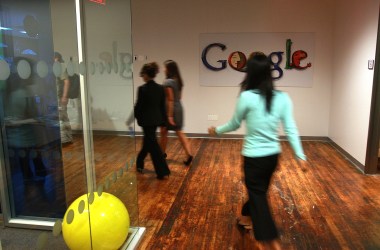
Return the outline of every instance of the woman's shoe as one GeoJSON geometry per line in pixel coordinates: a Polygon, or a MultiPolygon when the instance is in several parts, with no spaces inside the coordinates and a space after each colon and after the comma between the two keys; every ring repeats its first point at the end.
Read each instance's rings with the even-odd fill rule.
{"type": "Polygon", "coordinates": [[[169,177],[169,173],[168,175],[162,175],[164,176],[158,175],[157,174],[157,179],[162,180],[166,179],[169,177]],[[165,178],[166,176],[167,178],[165,178]]]}
{"type": "Polygon", "coordinates": [[[183,162],[186,166],[189,166],[191,163],[193,159],[193,156],[190,155],[187,160],[183,162]]]}
{"type": "Polygon", "coordinates": [[[243,223],[243,221],[239,218],[237,218],[237,225],[242,229],[243,229],[247,232],[248,232],[253,229],[253,227],[251,223],[243,223]]]}

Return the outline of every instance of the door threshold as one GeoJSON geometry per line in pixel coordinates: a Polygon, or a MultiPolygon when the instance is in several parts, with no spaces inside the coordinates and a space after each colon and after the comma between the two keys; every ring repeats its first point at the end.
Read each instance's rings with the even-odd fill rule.
{"type": "Polygon", "coordinates": [[[128,236],[126,241],[120,249],[123,250],[131,250],[136,249],[136,248],[140,242],[146,230],[146,228],[144,227],[130,227],[129,230],[128,236]]]}

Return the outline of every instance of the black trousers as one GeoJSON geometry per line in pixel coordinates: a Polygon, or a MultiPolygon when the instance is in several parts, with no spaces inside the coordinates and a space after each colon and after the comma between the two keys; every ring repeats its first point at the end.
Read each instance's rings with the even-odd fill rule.
{"type": "Polygon", "coordinates": [[[144,135],[143,140],[143,145],[137,157],[136,163],[138,168],[144,168],[144,160],[149,153],[151,157],[155,171],[158,177],[169,175],[170,173],[167,163],[164,157],[161,149],[157,141],[156,135],[156,131],[157,127],[155,126],[150,126],[146,127],[142,127],[144,135]]]}
{"type": "Polygon", "coordinates": [[[269,156],[252,158],[248,157],[244,157],[244,164],[245,182],[249,196],[249,200],[244,205],[242,209],[242,215],[251,216],[255,238],[259,241],[269,241],[278,238],[278,232],[272,217],[267,198],[267,193],[270,182],[278,163],[278,154],[269,156]]]}

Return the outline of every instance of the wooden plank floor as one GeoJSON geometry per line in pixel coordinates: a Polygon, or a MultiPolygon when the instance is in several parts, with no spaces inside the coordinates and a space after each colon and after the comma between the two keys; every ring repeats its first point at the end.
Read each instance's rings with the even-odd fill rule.
{"type": "MultiPolygon", "coordinates": [[[[109,179],[111,183],[105,191],[112,193],[118,197],[126,204],[131,217],[131,226],[145,226],[147,230],[138,249],[190,249],[218,249],[238,250],[253,249],[255,241],[253,236],[238,229],[235,223],[242,205],[246,199],[246,191],[242,181],[240,148],[242,141],[231,139],[189,139],[195,154],[195,160],[189,168],[182,165],[185,154],[177,138],[170,138],[167,151],[169,165],[172,173],[168,180],[157,180],[149,156],[146,162],[146,172],[142,174],[137,173],[134,166],[126,168],[126,164],[134,157],[135,148],[139,149],[141,145],[141,137],[136,138],[137,146],[131,137],[101,136],[94,136],[94,149],[97,185],[105,185],[109,179]],[[119,175],[121,167],[126,169],[123,175],[119,175]],[[116,172],[117,181],[112,180],[116,172]]],[[[298,165],[287,142],[282,142],[283,153],[269,193],[269,197],[274,217],[279,228],[283,249],[333,249],[360,249],[371,250],[380,249],[380,175],[364,175],[358,171],[327,142],[302,142],[308,159],[308,169],[305,173],[298,165]]],[[[86,184],[83,160],[83,143],[80,138],[76,138],[75,143],[63,148],[63,153],[66,199],[67,203],[86,192],[86,184]]],[[[32,239],[28,247],[19,249],[28,249],[37,242],[32,239]]],[[[4,242],[11,240],[3,237],[4,242]]]]}
{"type": "MultiPolygon", "coordinates": [[[[246,191],[242,181],[240,157],[241,140],[203,139],[190,139],[192,147],[197,154],[191,167],[184,167],[182,163],[185,155],[177,139],[170,138],[168,152],[169,165],[172,173],[168,180],[161,181],[156,179],[151,162],[147,159],[146,164],[147,173],[137,175],[139,214],[139,226],[147,227],[147,231],[138,249],[253,249],[255,241],[251,234],[240,231],[236,225],[236,220],[242,205],[246,199],[246,191]]],[[[275,219],[279,228],[283,249],[380,249],[380,176],[367,176],[360,173],[327,142],[302,142],[308,158],[308,171],[302,171],[295,160],[291,157],[292,153],[288,143],[282,141],[283,153],[280,159],[280,165],[274,177],[269,197],[275,219]]]]}
{"type": "MultiPolygon", "coordinates": [[[[122,200],[126,205],[130,214],[132,226],[143,226],[147,229],[138,249],[237,249],[253,249],[255,241],[253,236],[238,229],[235,223],[242,205],[246,199],[246,191],[242,181],[240,152],[242,141],[231,139],[189,139],[195,155],[194,161],[190,167],[185,167],[182,162],[186,156],[177,138],[170,138],[168,146],[168,162],[172,173],[168,180],[157,180],[149,156],[146,162],[146,172],[142,174],[137,173],[134,166],[125,167],[134,157],[135,148],[139,149],[141,145],[141,137],[136,138],[137,146],[133,138],[112,136],[94,136],[94,152],[97,184],[104,185],[105,191],[112,193],[122,200]],[[120,169],[125,169],[124,174],[120,175],[120,169]]],[[[360,173],[341,155],[330,144],[323,142],[303,142],[305,152],[308,157],[308,169],[305,173],[298,165],[287,142],[282,142],[283,153],[269,193],[269,197],[274,217],[279,228],[283,249],[364,249],[368,250],[380,249],[380,176],[367,176],[360,173]]],[[[64,176],[67,205],[86,192],[86,184],[83,151],[83,143],[78,136],[74,143],[63,148],[64,176]]]]}
{"type": "MultiPolygon", "coordinates": [[[[253,235],[239,230],[236,225],[236,219],[247,196],[242,180],[240,152],[242,141],[233,139],[190,139],[191,146],[195,154],[195,159],[190,167],[185,167],[182,162],[186,156],[177,138],[169,138],[168,149],[168,162],[172,173],[168,180],[157,180],[149,156],[146,161],[144,174],[137,173],[134,166],[126,171],[113,182],[112,177],[134,157],[135,147],[138,151],[141,146],[141,137],[136,137],[136,145],[131,137],[103,136],[94,136],[94,152],[97,184],[102,185],[111,179],[111,187],[104,189],[120,198],[126,205],[130,213],[132,226],[143,226],[147,229],[138,249],[253,249],[255,242],[253,235]]],[[[283,249],[380,249],[380,176],[366,176],[358,171],[327,142],[303,142],[305,152],[308,157],[308,171],[303,172],[293,157],[288,142],[282,142],[283,153],[269,193],[269,197],[274,217],[279,228],[283,249]]],[[[86,185],[83,161],[83,143],[77,137],[75,143],[65,148],[63,152],[66,198],[68,204],[77,197],[86,192],[86,185]]]]}

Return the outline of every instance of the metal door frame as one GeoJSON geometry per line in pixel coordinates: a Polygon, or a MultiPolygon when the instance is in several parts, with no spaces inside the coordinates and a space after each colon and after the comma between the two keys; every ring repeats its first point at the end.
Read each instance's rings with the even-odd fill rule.
{"type": "MultiPolygon", "coordinates": [[[[380,63],[380,34],[379,36],[380,28],[380,17],[379,15],[377,37],[375,58],[374,73],[373,80],[371,104],[370,116],[368,133],[366,157],[365,163],[364,174],[379,174],[377,167],[378,161],[378,155],[380,135],[380,63]]],[[[380,8],[379,11],[380,14],[380,8]]]]}

